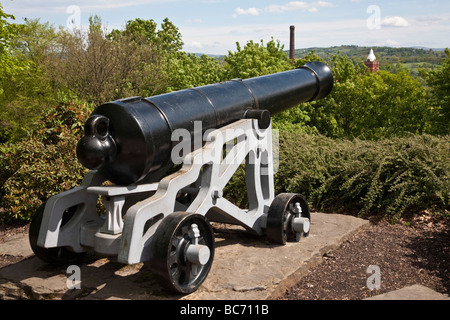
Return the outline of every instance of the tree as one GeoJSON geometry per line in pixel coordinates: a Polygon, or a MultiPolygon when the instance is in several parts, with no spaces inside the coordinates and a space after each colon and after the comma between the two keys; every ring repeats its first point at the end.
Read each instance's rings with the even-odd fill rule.
{"type": "MultiPolygon", "coordinates": [[[[26,134],[26,129],[30,127],[31,123],[38,118],[43,109],[45,109],[52,97],[52,92],[49,79],[42,67],[42,62],[48,53],[46,49],[51,47],[47,41],[51,42],[54,38],[54,29],[47,24],[40,24],[38,20],[26,20],[24,24],[11,24],[3,19],[1,23],[0,31],[3,40],[0,46],[1,55],[0,74],[0,116],[3,121],[0,125],[10,135],[4,135],[0,140],[19,139],[26,134]]],[[[2,17],[12,18],[12,16],[1,13],[2,17]]]]}
{"type": "Polygon", "coordinates": [[[167,18],[164,19],[161,25],[161,29],[157,31],[157,24],[153,19],[145,20],[138,18],[134,20],[130,20],[127,22],[124,30],[114,29],[108,36],[109,39],[117,41],[124,38],[130,41],[144,45],[151,45],[156,47],[160,53],[164,52],[176,52],[181,50],[183,46],[182,37],[177,27],[167,18]]]}
{"type": "Polygon", "coordinates": [[[11,53],[10,46],[11,48],[10,42],[16,31],[15,26],[7,21],[7,19],[14,19],[14,16],[4,13],[3,8],[0,3],[0,85],[1,83],[0,92],[0,143],[8,140],[11,138],[12,132],[9,121],[9,117],[7,114],[5,105],[7,100],[6,96],[7,94],[4,88],[7,82],[7,78],[11,73],[15,73],[14,67],[15,65],[15,59],[11,53]]]}
{"type": "Polygon", "coordinates": [[[334,97],[336,104],[336,118],[341,131],[341,135],[345,137],[360,137],[372,139],[402,135],[407,132],[415,134],[422,134],[426,127],[426,121],[428,108],[425,99],[425,91],[418,80],[410,76],[409,72],[405,71],[395,74],[384,71],[380,71],[375,74],[369,73],[356,78],[352,81],[348,81],[337,88],[334,97]]]}
{"type": "MultiPolygon", "coordinates": [[[[183,45],[181,34],[176,26],[167,17],[161,24],[161,29],[157,29],[157,23],[152,19],[146,20],[138,19],[128,21],[124,30],[114,30],[108,35],[108,39],[127,48],[132,48],[134,52],[128,52],[127,57],[135,56],[134,63],[129,64],[128,69],[123,72],[129,74],[129,80],[126,85],[134,89],[135,95],[140,95],[147,96],[192,86],[193,82],[180,75],[186,71],[185,67],[189,67],[193,66],[186,55],[180,51],[183,45]]],[[[206,69],[201,74],[205,76],[206,69]]],[[[186,75],[195,73],[185,72],[186,75]]]]}
{"type": "Polygon", "coordinates": [[[153,19],[147,20],[143,20],[138,18],[134,20],[130,20],[127,22],[124,30],[115,29],[110,32],[107,37],[111,40],[115,41],[119,41],[123,38],[126,38],[130,41],[136,42],[140,44],[150,44],[156,42],[156,35],[157,23],[153,19]]]}
{"type": "Polygon", "coordinates": [[[15,31],[15,25],[8,22],[7,19],[11,19],[13,20],[16,18],[12,15],[8,14],[4,12],[1,3],[0,4],[0,57],[3,58],[8,54],[8,49],[10,45],[10,42],[14,35],[15,31]]]}
{"type": "Polygon", "coordinates": [[[116,86],[112,80],[113,76],[117,69],[116,67],[117,57],[113,57],[115,52],[110,41],[105,38],[105,34],[99,17],[90,17],[89,31],[85,33],[81,30],[75,30],[71,33],[65,30],[59,30],[59,39],[61,51],[52,55],[48,69],[56,83],[65,91],[71,92],[77,96],[89,102],[98,103],[103,102],[112,98],[116,86]]]}
{"type": "Polygon", "coordinates": [[[166,17],[161,25],[161,29],[157,33],[157,43],[160,50],[164,50],[167,52],[176,52],[181,51],[184,44],[182,40],[182,36],[177,27],[166,17]]]}
{"type": "Polygon", "coordinates": [[[47,56],[58,50],[59,50],[57,40],[57,31],[49,22],[41,23],[39,19],[25,19],[25,23],[21,24],[15,37],[12,41],[15,53],[21,55],[23,59],[29,59],[37,65],[42,65],[47,56]]]}
{"type": "Polygon", "coordinates": [[[225,63],[225,76],[227,79],[240,78],[244,79],[288,70],[292,68],[287,54],[284,50],[284,46],[281,45],[279,41],[275,42],[273,39],[265,45],[262,39],[259,44],[249,40],[243,49],[238,42],[236,43],[237,47],[237,51],[233,53],[230,50],[228,54],[224,59],[225,63]]]}
{"type": "MultiPolygon", "coordinates": [[[[339,53],[328,57],[326,62],[332,70],[335,82],[332,93],[324,99],[303,104],[299,107],[305,114],[305,125],[316,128],[318,132],[334,138],[356,138],[376,139],[401,135],[407,133],[420,134],[428,130],[429,109],[426,99],[426,91],[419,78],[413,76],[405,69],[398,69],[396,74],[385,71],[380,71],[376,73],[365,72],[365,67],[362,63],[358,64],[339,53]]],[[[313,60],[320,59],[313,52],[296,62],[296,66],[313,60]]]]}
{"type": "Polygon", "coordinates": [[[107,34],[99,17],[95,16],[90,18],[89,32],[78,30],[72,33],[60,29],[59,35],[61,51],[53,56],[51,65],[52,77],[65,91],[71,92],[83,100],[97,104],[125,97],[138,95],[147,96],[157,93],[165,92],[168,85],[167,75],[163,67],[165,55],[160,55],[157,46],[151,41],[157,37],[156,27],[151,20],[143,20],[129,21],[125,30],[115,30],[107,34]]]}
{"type": "Polygon", "coordinates": [[[437,69],[438,70],[426,71],[422,70],[421,72],[430,88],[429,100],[431,105],[431,119],[430,133],[445,135],[450,134],[450,51],[447,47],[445,51],[446,57],[442,59],[442,66],[437,69]]]}
{"type": "Polygon", "coordinates": [[[187,54],[183,52],[178,52],[171,55],[167,64],[170,83],[167,91],[174,91],[192,87],[201,86],[219,82],[224,80],[224,68],[217,59],[204,55],[198,56],[194,54],[187,54]]]}
{"type": "MultiPolygon", "coordinates": [[[[401,135],[408,133],[419,134],[424,133],[427,127],[428,109],[425,97],[425,89],[417,78],[413,78],[406,70],[397,74],[393,74],[385,71],[363,74],[350,78],[343,82],[336,82],[331,95],[325,99],[311,103],[310,109],[320,109],[322,114],[328,115],[328,118],[323,118],[311,116],[313,125],[321,132],[331,137],[344,138],[356,138],[376,139],[401,135]]],[[[311,110],[309,114],[315,114],[311,110]]]]}

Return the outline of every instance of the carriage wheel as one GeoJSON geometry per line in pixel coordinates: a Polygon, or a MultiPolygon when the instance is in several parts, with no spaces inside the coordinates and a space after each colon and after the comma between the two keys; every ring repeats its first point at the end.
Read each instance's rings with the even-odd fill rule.
{"type": "Polygon", "coordinates": [[[152,254],[150,261],[150,268],[158,282],[164,287],[172,291],[176,291],[185,294],[193,292],[201,285],[206,278],[210,270],[213,261],[214,253],[214,234],[212,228],[206,218],[202,215],[183,212],[175,212],[164,218],[154,234],[151,246],[152,254]]]}
{"type": "Polygon", "coordinates": [[[300,242],[301,235],[305,237],[309,235],[310,225],[310,213],[308,204],[304,197],[299,194],[283,193],[276,196],[271,205],[268,213],[266,230],[266,234],[269,240],[275,243],[283,245],[288,241],[300,242]]]}
{"type": "MultiPolygon", "coordinates": [[[[38,246],[37,243],[42,221],[45,207],[45,202],[37,210],[32,219],[29,230],[29,242],[32,249],[36,256],[48,263],[54,265],[68,265],[75,264],[81,260],[85,256],[86,252],[78,253],[74,252],[65,247],[45,248],[38,246]]],[[[61,227],[65,225],[73,216],[77,210],[77,206],[69,208],[64,212],[61,224],[61,227]]]]}

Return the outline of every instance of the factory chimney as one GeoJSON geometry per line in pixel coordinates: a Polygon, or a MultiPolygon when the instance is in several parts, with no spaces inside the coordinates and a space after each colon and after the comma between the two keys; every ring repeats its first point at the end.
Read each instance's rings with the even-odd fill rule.
{"type": "Polygon", "coordinates": [[[290,28],[290,48],[289,59],[290,59],[292,64],[294,64],[295,52],[295,26],[291,25],[290,28]]]}

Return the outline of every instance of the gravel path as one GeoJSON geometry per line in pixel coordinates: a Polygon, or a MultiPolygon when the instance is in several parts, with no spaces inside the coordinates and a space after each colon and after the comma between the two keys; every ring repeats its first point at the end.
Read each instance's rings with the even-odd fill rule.
{"type": "Polygon", "coordinates": [[[429,217],[421,216],[408,223],[404,222],[392,225],[385,222],[373,223],[363,231],[357,234],[338,249],[325,255],[323,263],[314,268],[294,287],[287,292],[281,299],[286,300],[358,300],[416,284],[420,284],[443,294],[450,295],[450,221],[433,222],[429,217]]]}

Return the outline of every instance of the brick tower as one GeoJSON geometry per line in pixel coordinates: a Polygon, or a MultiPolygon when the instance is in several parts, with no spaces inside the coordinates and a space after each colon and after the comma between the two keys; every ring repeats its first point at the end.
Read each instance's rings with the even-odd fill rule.
{"type": "Polygon", "coordinates": [[[369,55],[364,63],[368,69],[372,72],[377,72],[379,69],[379,63],[376,58],[374,54],[373,49],[371,49],[369,55]]]}

